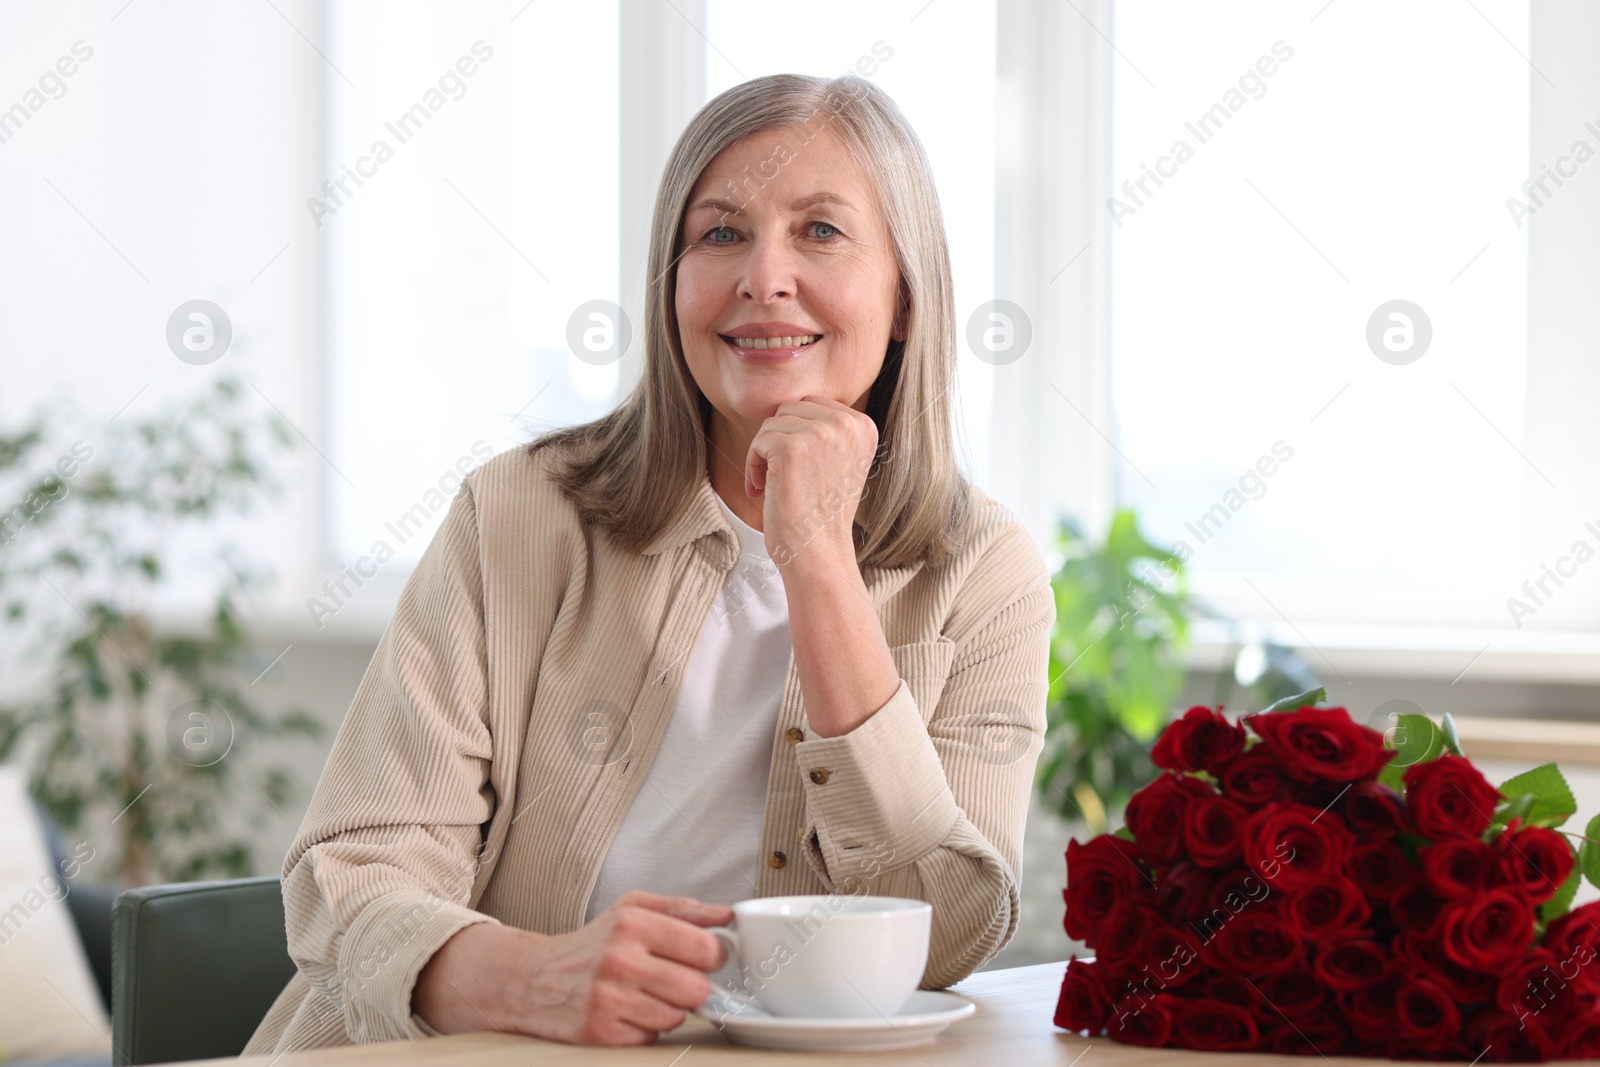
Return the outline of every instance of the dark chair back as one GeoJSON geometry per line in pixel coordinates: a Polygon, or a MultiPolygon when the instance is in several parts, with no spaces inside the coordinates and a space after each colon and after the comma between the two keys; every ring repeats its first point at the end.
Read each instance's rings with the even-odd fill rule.
{"type": "Polygon", "coordinates": [[[284,912],[279,878],[262,878],[152,886],[122,892],[116,899],[113,916],[112,997],[114,1061],[118,1065],[237,1056],[296,969],[287,952],[284,912]]]}

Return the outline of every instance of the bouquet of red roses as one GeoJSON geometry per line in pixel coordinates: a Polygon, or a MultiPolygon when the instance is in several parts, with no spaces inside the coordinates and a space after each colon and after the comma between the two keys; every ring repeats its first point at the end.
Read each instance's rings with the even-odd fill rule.
{"type": "Polygon", "coordinates": [[[1404,714],[1388,737],[1353,721],[1344,708],[1315,708],[1325,694],[1317,689],[1236,722],[1200,705],[1166,727],[1151,754],[1163,774],[1130,798],[1125,829],[1068,846],[1065,931],[1094,950],[1094,958],[1070,961],[1053,1021],[1062,1028],[1144,1046],[1497,1061],[1600,1057],[1600,903],[1571,908],[1581,875],[1600,885],[1600,815],[1581,838],[1554,830],[1576,812],[1572,794],[1554,763],[1494,786],[1464,757],[1452,722],[1404,714]]]}

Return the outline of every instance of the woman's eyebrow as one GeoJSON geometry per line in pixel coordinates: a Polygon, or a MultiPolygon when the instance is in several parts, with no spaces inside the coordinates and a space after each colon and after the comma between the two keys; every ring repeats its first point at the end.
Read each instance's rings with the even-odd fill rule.
{"type": "Polygon", "coordinates": [[[835,193],[823,191],[796,200],[791,206],[791,210],[799,211],[823,203],[833,204],[853,211],[855,207],[846,200],[835,193]]]}
{"type": "Polygon", "coordinates": [[[739,215],[741,207],[725,201],[714,199],[704,199],[691,206],[688,210],[691,213],[710,209],[715,210],[720,214],[730,216],[739,215]]]}
{"type": "MultiPolygon", "coordinates": [[[[822,203],[827,203],[839,206],[849,210],[855,210],[854,205],[835,193],[824,191],[803,197],[793,202],[790,207],[790,211],[801,211],[822,203]]],[[[688,209],[689,213],[707,210],[714,210],[725,216],[736,216],[741,214],[743,205],[736,205],[727,201],[707,197],[697,202],[688,209]]]]}

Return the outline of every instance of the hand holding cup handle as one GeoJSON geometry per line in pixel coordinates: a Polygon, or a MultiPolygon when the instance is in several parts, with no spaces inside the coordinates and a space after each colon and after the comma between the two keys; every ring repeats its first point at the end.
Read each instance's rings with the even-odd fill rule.
{"type": "MultiPolygon", "coordinates": [[[[719,1018],[740,1013],[748,1009],[761,1007],[756,1000],[713,979],[710,983],[711,991],[706,1002],[706,1007],[711,1014],[719,1018]]],[[[740,966],[740,942],[738,932],[729,925],[705,928],[727,949],[727,960],[736,966],[740,966]]]]}
{"type": "Polygon", "coordinates": [[[539,934],[496,923],[474,923],[458,931],[437,950],[418,975],[412,998],[413,1012],[445,1034],[491,1029],[579,1044],[602,1045],[646,1045],[682,1023],[689,1012],[706,1001],[710,973],[721,966],[716,938],[705,936],[708,928],[733,916],[726,906],[635,890],[623,896],[581,928],[561,935],[539,934]]]}

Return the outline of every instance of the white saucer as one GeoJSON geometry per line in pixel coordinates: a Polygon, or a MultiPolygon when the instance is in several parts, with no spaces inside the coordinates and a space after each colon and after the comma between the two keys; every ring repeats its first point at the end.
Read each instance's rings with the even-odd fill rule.
{"type": "Polygon", "coordinates": [[[895,1015],[864,1018],[811,1018],[774,1016],[752,1001],[720,991],[714,985],[710,998],[693,1013],[724,1029],[731,1040],[745,1045],[775,1049],[821,1051],[888,1051],[927,1045],[954,1022],[974,1014],[975,1004],[950,992],[916,991],[895,1015]]]}

